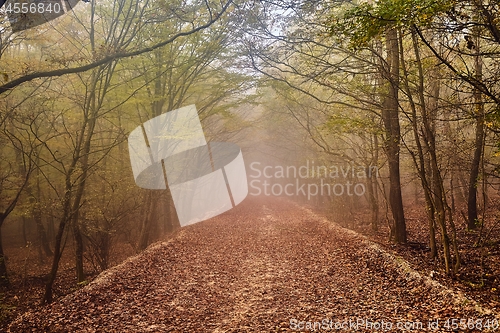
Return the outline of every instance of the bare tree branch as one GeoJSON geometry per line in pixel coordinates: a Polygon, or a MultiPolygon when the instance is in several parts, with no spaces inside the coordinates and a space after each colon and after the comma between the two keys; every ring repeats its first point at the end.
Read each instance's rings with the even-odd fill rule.
{"type": "Polygon", "coordinates": [[[0,95],[24,83],[39,78],[57,77],[65,75],[84,72],[102,65],[124,58],[136,56],[153,51],[154,50],[160,48],[173,42],[180,37],[187,36],[208,28],[216,22],[226,11],[233,1],[234,0],[228,0],[219,13],[214,16],[211,15],[211,19],[205,24],[192,29],[188,31],[180,32],[168,39],[152,46],[129,52],[118,52],[107,56],[101,59],[83,66],[53,70],[49,71],[36,72],[20,77],[0,86],[0,95]]]}

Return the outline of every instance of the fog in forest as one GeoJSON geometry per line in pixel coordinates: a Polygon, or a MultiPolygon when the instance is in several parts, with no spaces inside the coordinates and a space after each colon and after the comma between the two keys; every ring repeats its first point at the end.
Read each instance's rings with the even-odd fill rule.
{"type": "MultiPolygon", "coordinates": [[[[82,293],[100,288],[104,276],[120,277],[127,283],[135,280],[117,272],[128,264],[166,259],[155,253],[167,245],[184,253],[187,270],[211,265],[226,273],[204,273],[203,277],[238,276],[236,284],[220,285],[230,296],[205,289],[219,286],[218,281],[188,282],[200,289],[185,302],[208,304],[238,299],[233,308],[252,309],[260,324],[235,320],[245,316],[235,310],[230,319],[212,318],[214,306],[204,312],[211,329],[189,328],[189,314],[176,315],[160,326],[141,317],[137,321],[151,324],[150,331],[229,331],[312,330],[321,326],[305,320],[317,313],[297,310],[290,318],[258,308],[272,305],[286,288],[286,277],[305,282],[293,290],[314,291],[333,305],[338,295],[319,286],[322,275],[344,281],[330,261],[315,269],[320,278],[301,277],[298,264],[303,257],[335,258],[351,269],[353,291],[364,284],[365,276],[374,275],[373,297],[385,282],[416,295],[443,297],[430,280],[435,279],[444,290],[452,290],[491,310],[480,314],[443,309],[445,301],[419,300],[424,326],[433,329],[432,318],[460,318],[437,328],[472,329],[497,327],[500,298],[500,65],[500,5],[498,1],[409,0],[395,1],[213,1],[143,0],[69,1],[1,0],[0,58],[0,329],[23,332],[27,326],[50,331],[72,331],[80,322],[67,314],[61,327],[51,326],[52,310],[46,305],[87,302],[82,293]],[[430,292],[413,287],[400,267],[409,267],[422,276],[430,292]],[[395,262],[384,276],[379,270],[382,262],[395,262]],[[275,276],[268,281],[245,280],[250,276],[275,276]],[[279,280],[285,285],[260,290],[279,280]],[[35,315],[39,306],[45,310],[43,319],[35,315]],[[26,325],[18,316],[26,313],[26,325]]],[[[118,326],[109,326],[110,331],[148,331],[138,324],[113,317],[118,326]]],[[[181,276],[172,250],[163,250],[173,268],[164,276],[181,276]]],[[[164,313],[184,312],[187,306],[170,299],[164,313]]],[[[357,327],[371,332],[378,327],[360,314],[357,327]]],[[[103,304],[91,301],[99,313],[85,318],[102,318],[103,304]]],[[[169,287],[172,295],[182,295],[184,284],[169,287]]],[[[340,319],[339,312],[324,305],[325,312],[340,319]]],[[[334,321],[325,321],[326,328],[334,328],[334,321]]],[[[391,324],[402,323],[394,313],[391,324]]],[[[128,297],[127,289],[116,293],[128,297]]]]}

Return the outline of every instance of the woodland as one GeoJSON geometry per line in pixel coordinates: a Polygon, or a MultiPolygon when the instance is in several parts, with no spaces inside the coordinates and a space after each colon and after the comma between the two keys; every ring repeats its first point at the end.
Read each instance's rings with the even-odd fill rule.
{"type": "MultiPolygon", "coordinates": [[[[0,328],[5,328],[19,315],[73,297],[101,273],[161,241],[175,238],[181,231],[170,192],[140,189],[134,182],[127,145],[128,133],[145,121],[187,105],[196,105],[207,141],[233,142],[242,148],[248,176],[253,174],[249,164],[276,166],[328,165],[376,168],[376,176],[357,179],[354,174],[343,177],[363,183],[363,196],[261,196],[245,199],[287,215],[285,205],[305,207],[325,216],[333,223],[361,234],[387,251],[406,260],[413,269],[500,312],[500,1],[496,0],[325,0],[202,0],[129,0],[79,1],[71,11],[48,22],[18,31],[6,15],[8,0],[1,11],[0,40],[0,328]]],[[[254,209],[242,208],[235,219],[251,219],[254,209]]],[[[365,242],[353,237],[346,246],[358,248],[365,242]]],[[[294,227],[308,229],[298,221],[294,227]]]]}

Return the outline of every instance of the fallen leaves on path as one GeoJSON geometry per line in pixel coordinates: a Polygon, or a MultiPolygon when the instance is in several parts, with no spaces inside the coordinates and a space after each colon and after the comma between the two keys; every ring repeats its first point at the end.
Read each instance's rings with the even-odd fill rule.
{"type": "MultiPolygon", "coordinates": [[[[445,328],[446,318],[492,320],[493,315],[462,295],[446,288],[412,270],[406,262],[387,253],[361,236],[333,224],[308,210],[288,201],[275,199],[267,202],[249,199],[232,211],[207,221],[184,228],[169,241],[153,245],[143,253],[104,273],[86,287],[49,306],[24,314],[11,324],[10,332],[282,332],[302,328],[304,332],[316,322],[316,331],[328,331],[350,332],[453,331],[445,328]],[[440,320],[436,328],[429,327],[429,321],[440,320]],[[398,323],[407,325],[406,329],[397,327],[398,323]],[[419,323],[423,328],[410,329],[419,323]]],[[[461,332],[474,332],[479,330],[464,327],[461,332]]]]}

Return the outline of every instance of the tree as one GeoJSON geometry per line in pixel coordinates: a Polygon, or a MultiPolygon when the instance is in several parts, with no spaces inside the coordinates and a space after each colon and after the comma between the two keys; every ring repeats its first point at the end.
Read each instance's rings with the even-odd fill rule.
{"type": "MultiPolygon", "coordinates": [[[[388,27],[384,33],[386,47],[379,50],[372,48],[365,48],[358,53],[354,50],[347,47],[345,41],[348,34],[342,29],[334,29],[323,24],[334,8],[326,6],[318,6],[306,2],[288,7],[283,4],[283,11],[292,8],[292,13],[283,16],[282,20],[287,22],[287,28],[278,25],[282,21],[272,16],[272,22],[277,22],[276,27],[269,27],[270,23],[262,18],[261,39],[248,37],[248,54],[253,68],[270,79],[282,82],[299,92],[331,107],[349,108],[353,111],[369,112],[381,119],[384,130],[384,144],[389,166],[389,178],[390,182],[389,201],[394,223],[393,236],[396,242],[406,243],[406,229],[401,191],[399,157],[401,138],[399,122],[399,56],[397,27],[388,27]],[[369,90],[365,87],[359,88],[360,83],[353,78],[357,75],[364,77],[376,90],[369,90]],[[324,34],[309,38],[309,32],[315,28],[324,34]],[[332,33],[340,33],[336,40],[325,34],[328,29],[332,33]],[[325,88],[329,93],[320,94],[325,88]],[[276,34],[273,29],[282,32],[276,34]]],[[[378,214],[372,203],[374,217],[378,214]]],[[[274,9],[264,9],[271,13],[274,9]]]]}
{"type": "MultiPolygon", "coordinates": [[[[208,15],[206,22],[198,25],[199,18],[190,22],[193,27],[190,29],[182,30],[171,37],[160,42],[132,50],[122,49],[112,49],[105,53],[98,54],[89,61],[82,65],[77,65],[73,67],[48,70],[43,70],[37,71],[17,77],[4,84],[0,85],[0,94],[5,93],[22,84],[36,79],[58,77],[70,74],[82,73],[118,60],[132,57],[147,53],[171,43],[179,38],[193,34],[206,29],[219,20],[231,4],[232,0],[223,4],[218,12],[214,13],[214,9],[208,2],[205,2],[208,15]]],[[[144,9],[152,2],[148,0],[142,6],[141,10],[137,4],[135,15],[142,15],[145,13],[144,9]]],[[[133,29],[140,29],[144,26],[140,24],[133,29]]],[[[6,71],[3,77],[10,78],[6,71]]],[[[154,19],[150,22],[156,22],[154,19]]]]}
{"type": "MultiPolygon", "coordinates": [[[[415,39],[419,39],[425,45],[428,52],[436,59],[438,64],[443,64],[450,81],[457,86],[456,91],[457,96],[473,96],[474,111],[469,110],[470,117],[475,121],[475,132],[474,147],[469,168],[468,199],[468,212],[467,222],[469,229],[473,228],[478,220],[477,213],[477,189],[480,165],[485,144],[488,119],[497,117],[499,100],[495,91],[499,73],[497,69],[490,66],[487,76],[482,67],[491,64],[490,58],[498,55],[498,6],[495,2],[469,1],[419,1],[408,0],[399,2],[381,1],[350,6],[339,19],[332,19],[349,38],[354,48],[362,48],[381,36],[391,27],[395,26],[412,36],[415,55],[420,52],[415,39]],[[469,86],[469,91],[459,88],[458,84],[466,82],[469,86]],[[450,44],[450,40],[458,41],[450,44]]],[[[441,230],[442,243],[444,247],[446,271],[450,271],[450,258],[446,225],[450,228],[455,255],[454,273],[460,266],[460,262],[453,215],[454,197],[451,191],[452,208],[448,205],[444,174],[446,170],[440,169],[435,128],[433,122],[436,118],[436,107],[443,98],[430,91],[432,103],[425,102],[424,81],[422,77],[422,62],[417,58],[417,66],[419,78],[416,91],[418,98],[416,103],[410,100],[414,92],[407,83],[405,88],[411,108],[420,108],[422,117],[418,119],[423,122],[422,134],[414,127],[414,136],[419,147],[419,135],[423,137],[419,148],[420,173],[424,190],[429,192],[426,198],[431,211],[430,219],[435,218],[441,230]],[[425,110],[427,103],[429,110],[425,110]]],[[[406,71],[405,81],[411,76],[410,71],[406,71]]],[[[431,248],[432,246],[432,224],[430,224],[431,232],[431,248]]],[[[466,109],[467,105],[463,104],[458,107],[466,109]]],[[[436,80],[430,84],[437,87],[436,80]]],[[[494,126],[494,122],[489,122],[490,128],[494,126]]],[[[410,117],[414,121],[418,120],[414,117],[410,117]]]]}
{"type": "MultiPolygon", "coordinates": [[[[110,151],[126,138],[121,132],[104,146],[97,146],[96,131],[103,116],[122,105],[134,95],[134,92],[123,100],[116,100],[117,105],[111,106],[108,95],[110,91],[124,85],[124,81],[116,81],[115,72],[120,67],[117,59],[145,53],[146,49],[150,51],[157,50],[162,46],[172,43],[181,37],[197,33],[211,26],[222,14],[212,15],[211,9],[207,7],[207,16],[211,22],[183,32],[187,22],[194,25],[202,19],[193,15],[180,16],[177,29],[182,30],[167,41],[160,42],[146,48],[142,45],[138,51],[129,52],[119,51],[120,55],[116,56],[117,50],[125,50],[142,43],[139,38],[144,21],[148,22],[146,14],[153,14],[146,11],[147,5],[154,5],[150,2],[143,6],[136,2],[117,1],[99,6],[93,0],[88,17],[90,23],[88,27],[90,43],[86,51],[95,58],[108,60],[100,60],[87,65],[88,72],[78,74],[77,80],[67,86],[78,89],[83,87],[84,94],[66,89],[69,103],[82,111],[81,116],[70,112],[62,118],[67,125],[72,123],[71,119],[75,117],[80,118],[80,126],[63,127],[62,135],[71,139],[68,154],[62,159],[57,158],[56,148],[47,146],[49,154],[54,157],[53,165],[59,164],[64,179],[60,205],[62,210],[59,219],[54,248],[52,267],[47,280],[43,302],[48,303],[52,301],[52,287],[55,280],[64,245],[63,238],[68,225],[71,229],[75,244],[77,282],[85,281],[84,264],[84,240],[86,227],[83,221],[82,207],[85,203],[88,179],[110,151]],[[93,16],[98,16],[107,23],[97,27],[93,16]]],[[[106,251],[100,257],[102,266],[106,266],[106,251]]],[[[170,17],[149,21],[162,23],[170,17]]],[[[76,72],[80,72],[84,66],[80,66],[76,72]]],[[[75,34],[75,39],[79,39],[81,35],[75,34]]],[[[170,9],[166,8],[166,12],[171,15],[170,9]]],[[[88,24],[83,22],[82,28],[88,24]]],[[[67,69],[62,72],[68,73],[67,69]]]]}
{"type": "Polygon", "coordinates": [[[388,92],[383,98],[382,118],[385,130],[385,144],[386,154],[388,158],[390,186],[389,195],[389,201],[393,219],[394,219],[394,240],[399,243],[406,243],[407,239],[406,232],[406,226],[404,214],[401,187],[400,164],[400,152],[401,136],[399,120],[399,68],[400,68],[398,32],[396,28],[389,26],[385,32],[387,58],[384,65],[381,66],[382,72],[382,76],[387,82],[388,92]]]}
{"type": "Polygon", "coordinates": [[[22,129],[18,128],[14,119],[9,119],[8,121],[4,121],[2,125],[0,141],[3,147],[2,151],[0,171],[1,169],[0,180],[0,197],[3,204],[0,213],[0,285],[3,286],[9,285],[9,281],[3,248],[1,229],[3,224],[7,218],[12,212],[20,200],[22,194],[27,185],[33,170],[32,156],[33,152],[33,146],[28,145],[20,138],[25,134],[22,129]],[[10,162],[14,159],[15,163],[10,162]]]}

